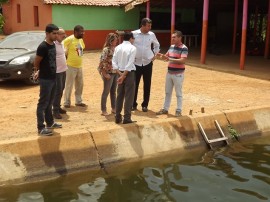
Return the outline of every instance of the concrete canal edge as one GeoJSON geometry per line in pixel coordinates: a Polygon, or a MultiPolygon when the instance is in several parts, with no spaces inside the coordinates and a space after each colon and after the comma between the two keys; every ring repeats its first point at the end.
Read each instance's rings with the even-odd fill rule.
{"type": "Polygon", "coordinates": [[[220,137],[213,121],[217,120],[225,135],[232,141],[228,125],[242,137],[250,135],[262,135],[270,130],[270,106],[239,110],[231,110],[220,112],[213,114],[202,114],[194,116],[185,116],[178,118],[169,118],[165,121],[156,122],[150,125],[142,125],[138,124],[124,125],[120,128],[111,130],[95,131],[81,131],[80,133],[71,135],[56,135],[49,137],[35,137],[28,139],[15,141],[15,140],[0,142],[0,184],[15,183],[22,183],[37,178],[57,176],[68,173],[81,170],[92,169],[98,170],[112,163],[122,162],[136,159],[140,160],[168,152],[168,153],[176,150],[192,150],[192,148],[207,147],[207,146],[198,128],[199,121],[210,139],[220,137]]]}

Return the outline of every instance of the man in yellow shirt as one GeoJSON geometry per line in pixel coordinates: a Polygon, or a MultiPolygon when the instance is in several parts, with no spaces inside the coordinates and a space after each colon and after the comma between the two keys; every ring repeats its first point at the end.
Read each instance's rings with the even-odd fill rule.
{"type": "Polygon", "coordinates": [[[80,25],[76,25],[74,28],[74,34],[66,38],[63,42],[66,51],[67,57],[67,64],[68,68],[66,72],[66,82],[65,87],[64,104],[65,108],[70,108],[71,102],[70,100],[73,86],[73,85],[75,81],[75,105],[78,106],[84,107],[87,105],[86,104],[82,102],[83,80],[82,62],[83,50],[85,46],[83,39],[84,33],[84,28],[80,25]]]}

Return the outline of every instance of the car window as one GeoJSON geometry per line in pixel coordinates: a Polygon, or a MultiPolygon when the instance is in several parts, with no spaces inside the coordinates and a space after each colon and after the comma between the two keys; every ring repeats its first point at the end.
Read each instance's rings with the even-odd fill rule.
{"type": "Polygon", "coordinates": [[[45,38],[45,33],[22,33],[18,34],[13,34],[8,36],[3,40],[0,43],[0,48],[16,49],[23,49],[36,50],[38,46],[45,38]]]}

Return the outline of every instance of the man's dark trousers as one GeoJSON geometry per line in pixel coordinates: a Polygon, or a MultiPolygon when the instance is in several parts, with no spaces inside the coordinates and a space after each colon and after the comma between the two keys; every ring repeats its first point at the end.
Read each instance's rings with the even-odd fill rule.
{"type": "Polygon", "coordinates": [[[60,72],[62,73],[57,73],[56,76],[56,86],[55,95],[53,103],[53,112],[55,113],[59,113],[60,108],[61,104],[62,94],[63,96],[63,91],[65,87],[66,76],[66,72],[60,72]]]}
{"type": "Polygon", "coordinates": [[[146,107],[147,108],[149,103],[150,95],[151,84],[152,74],[152,70],[153,62],[152,62],[145,66],[139,66],[135,65],[136,67],[136,81],[135,94],[134,98],[133,107],[136,108],[138,104],[137,101],[138,90],[141,77],[143,76],[143,84],[144,82],[143,91],[144,89],[143,96],[143,101],[141,105],[142,107],[146,107]]]}
{"type": "Polygon", "coordinates": [[[124,110],[124,120],[131,120],[131,111],[134,98],[135,88],[135,71],[132,71],[128,73],[125,79],[122,84],[118,84],[117,92],[116,105],[116,118],[119,119],[121,118],[121,113],[123,106],[124,99],[125,99],[124,110]]]}
{"type": "Polygon", "coordinates": [[[51,126],[54,122],[53,116],[52,113],[52,105],[55,94],[56,80],[54,79],[40,79],[40,93],[39,98],[40,96],[37,106],[37,126],[38,130],[43,130],[41,129],[45,128],[44,122],[44,118],[47,125],[51,126]]]}

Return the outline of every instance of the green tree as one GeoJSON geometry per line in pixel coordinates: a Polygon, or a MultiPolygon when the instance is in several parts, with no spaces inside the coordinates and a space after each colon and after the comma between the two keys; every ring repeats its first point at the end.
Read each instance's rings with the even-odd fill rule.
{"type": "MultiPolygon", "coordinates": [[[[4,18],[1,12],[0,14],[0,33],[3,33],[3,27],[5,23],[4,18]]],[[[0,0],[0,5],[1,7],[3,3],[4,4],[8,2],[10,0],[0,0]]]]}
{"type": "Polygon", "coordinates": [[[0,3],[1,5],[8,2],[10,0],[0,0],[0,3]]]}
{"type": "Polygon", "coordinates": [[[0,13],[0,34],[4,33],[3,32],[3,27],[5,23],[3,15],[0,13]]]}

